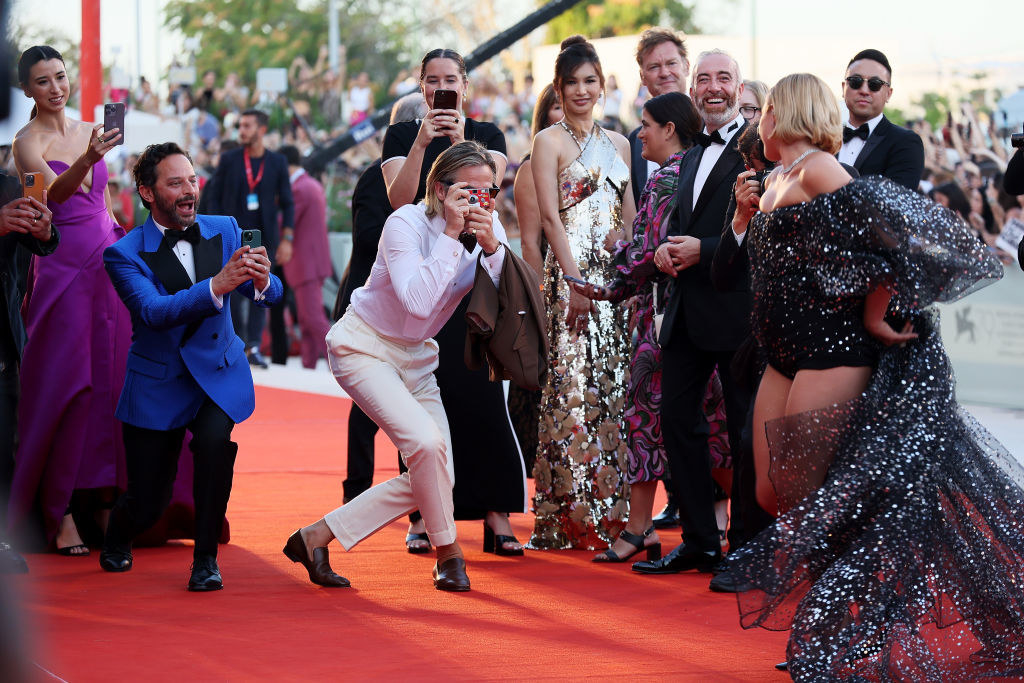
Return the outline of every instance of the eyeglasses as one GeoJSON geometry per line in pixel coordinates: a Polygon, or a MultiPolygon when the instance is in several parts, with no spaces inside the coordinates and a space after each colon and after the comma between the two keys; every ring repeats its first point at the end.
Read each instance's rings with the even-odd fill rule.
{"type": "Polygon", "coordinates": [[[752,106],[741,106],[739,110],[744,119],[748,120],[753,118],[758,112],[762,111],[761,108],[752,106]]]}
{"type": "Polygon", "coordinates": [[[890,83],[883,80],[877,77],[871,77],[867,79],[859,75],[854,75],[846,78],[845,81],[849,87],[855,90],[860,90],[866,79],[870,92],[878,92],[883,86],[890,86],[890,83]]]}

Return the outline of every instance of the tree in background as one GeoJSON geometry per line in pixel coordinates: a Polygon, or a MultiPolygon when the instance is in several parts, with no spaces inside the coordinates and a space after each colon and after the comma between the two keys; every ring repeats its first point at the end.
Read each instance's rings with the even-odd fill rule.
{"type": "MultiPolygon", "coordinates": [[[[251,0],[247,2],[224,2],[220,0],[169,0],[165,6],[165,25],[201,42],[196,55],[197,74],[212,68],[222,79],[228,72],[237,71],[245,83],[255,84],[256,70],[265,67],[288,68],[296,57],[301,55],[311,64],[315,63],[320,47],[327,43],[327,0],[298,3],[293,0],[251,0]]],[[[402,5],[410,5],[413,0],[341,0],[339,11],[340,43],[347,47],[349,73],[368,72],[375,83],[388,83],[400,67],[414,61],[419,46],[413,41],[407,18],[413,14],[402,10],[402,5]]]]}
{"type": "Polygon", "coordinates": [[[635,34],[650,26],[663,25],[689,33],[697,33],[697,28],[693,21],[694,10],[692,5],[676,0],[586,0],[548,23],[548,35],[551,42],[557,43],[569,36],[578,33],[590,38],[596,38],[635,34]]]}

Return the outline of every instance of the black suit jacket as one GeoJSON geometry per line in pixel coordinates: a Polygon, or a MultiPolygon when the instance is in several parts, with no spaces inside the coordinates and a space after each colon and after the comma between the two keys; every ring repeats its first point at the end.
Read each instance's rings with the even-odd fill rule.
{"type": "Polygon", "coordinates": [[[265,149],[263,176],[257,188],[262,225],[247,225],[246,199],[249,191],[244,165],[243,147],[224,153],[211,181],[211,190],[209,198],[209,214],[233,216],[242,228],[259,228],[262,232],[262,244],[267,247],[268,255],[273,259],[279,239],[279,225],[294,227],[294,205],[289,178],[287,161],[283,155],[265,149]]]}
{"type": "Polygon", "coordinates": [[[745,165],[737,149],[738,138],[745,128],[746,123],[732,138],[707,179],[695,205],[693,201],[694,180],[704,148],[698,145],[692,148],[681,161],[678,189],[678,205],[668,232],[669,235],[686,235],[697,237],[701,242],[699,263],[678,273],[665,309],[660,344],[668,348],[674,335],[686,335],[695,347],[709,351],[735,351],[749,334],[749,320],[751,305],[749,288],[720,292],[713,288],[710,271],[713,258],[720,241],[723,223],[732,221],[729,206],[736,176],[744,170],[745,165]]]}
{"type": "MultiPolygon", "coordinates": [[[[5,337],[0,346],[12,350],[19,360],[26,341],[26,333],[21,314],[21,309],[25,288],[25,278],[29,253],[45,256],[53,252],[59,244],[60,234],[54,226],[52,239],[48,242],[43,242],[27,234],[13,233],[0,237],[0,294],[3,298],[3,305],[6,309],[0,332],[5,337]]],[[[0,172],[0,206],[20,196],[20,184],[16,178],[0,172]]]]}
{"type": "Polygon", "coordinates": [[[631,166],[631,183],[636,207],[639,207],[641,195],[645,187],[648,177],[648,162],[642,155],[642,142],[638,139],[639,127],[628,134],[627,138],[630,146],[631,166]]]}
{"type": "Polygon", "coordinates": [[[922,141],[916,133],[908,129],[896,126],[884,116],[872,132],[853,165],[862,176],[879,175],[886,177],[912,190],[917,191],[924,169],[924,153],[922,141]]]}
{"type": "Polygon", "coordinates": [[[369,275],[376,258],[378,247],[384,224],[392,212],[391,206],[386,193],[386,185],[381,169],[381,159],[379,158],[361,174],[354,189],[352,197],[352,252],[346,274],[339,288],[338,296],[333,311],[334,320],[340,319],[349,305],[352,293],[364,284],[369,275]]]}

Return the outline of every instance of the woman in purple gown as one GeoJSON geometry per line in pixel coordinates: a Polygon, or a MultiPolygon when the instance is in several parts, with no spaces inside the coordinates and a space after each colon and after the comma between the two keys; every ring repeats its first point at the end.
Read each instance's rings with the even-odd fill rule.
{"type": "Polygon", "coordinates": [[[69,508],[74,491],[101,491],[97,499],[112,498],[123,456],[119,422],[113,416],[122,385],[130,336],[130,319],[103,269],[102,251],[125,234],[109,213],[108,172],[102,156],[122,139],[119,130],[105,131],[65,116],[70,87],[63,59],[55,49],[39,45],[26,51],[19,62],[19,76],[24,93],[36,101],[32,119],[15,137],[13,151],[19,173],[40,172],[48,189],[48,204],[62,237],[59,249],[46,259],[33,258],[29,272],[28,291],[23,308],[28,337],[22,362],[18,444],[8,520],[13,530],[24,531],[25,524],[40,512],[47,541],[64,555],[88,555],[69,508]]]}

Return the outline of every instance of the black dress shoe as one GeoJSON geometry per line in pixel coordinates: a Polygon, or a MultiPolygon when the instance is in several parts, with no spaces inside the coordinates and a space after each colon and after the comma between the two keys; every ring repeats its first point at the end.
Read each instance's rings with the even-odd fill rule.
{"type": "Polygon", "coordinates": [[[348,579],[337,574],[331,569],[329,562],[329,554],[326,547],[314,548],[313,553],[313,559],[309,557],[305,543],[302,538],[300,530],[296,530],[289,538],[283,550],[284,554],[294,562],[302,564],[306,569],[311,582],[326,587],[349,587],[350,583],[348,579]]]}
{"type": "Polygon", "coordinates": [[[680,523],[678,507],[670,502],[664,508],[652,521],[653,525],[656,529],[661,529],[679,527],[680,523]]]}
{"type": "Polygon", "coordinates": [[[265,357],[260,353],[259,349],[254,347],[250,349],[246,352],[249,364],[252,366],[257,366],[264,369],[269,369],[269,363],[265,357]]]}
{"type": "Polygon", "coordinates": [[[204,555],[194,559],[187,588],[191,592],[203,592],[219,590],[223,588],[223,582],[215,556],[204,555]]]}
{"type": "Polygon", "coordinates": [[[13,550],[10,545],[4,542],[0,542],[0,575],[9,574],[28,573],[28,566],[24,558],[18,553],[13,550]]]}
{"type": "Polygon", "coordinates": [[[724,571],[714,576],[709,583],[709,589],[714,592],[725,593],[739,593],[754,589],[754,587],[751,583],[738,579],[734,574],[728,571],[724,571]]]}
{"type": "Polygon", "coordinates": [[[460,557],[453,557],[433,566],[433,580],[436,589],[446,591],[461,592],[470,591],[470,583],[465,570],[466,565],[464,559],[460,557]]]}
{"type": "Polygon", "coordinates": [[[695,569],[701,572],[709,572],[722,558],[721,551],[705,552],[682,544],[660,559],[655,561],[645,561],[635,562],[632,566],[632,571],[649,574],[672,574],[695,569]]]}
{"type": "Polygon", "coordinates": [[[104,550],[100,552],[99,562],[101,567],[104,571],[117,573],[129,571],[133,565],[133,557],[130,552],[115,550],[104,550]]]}

